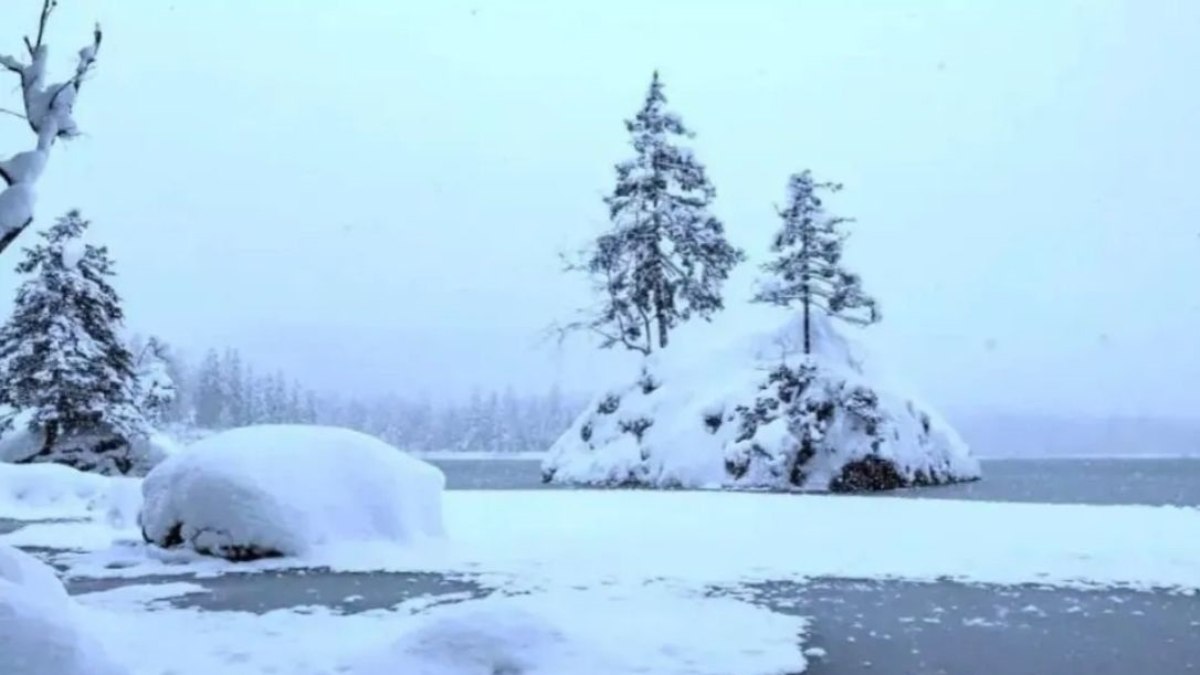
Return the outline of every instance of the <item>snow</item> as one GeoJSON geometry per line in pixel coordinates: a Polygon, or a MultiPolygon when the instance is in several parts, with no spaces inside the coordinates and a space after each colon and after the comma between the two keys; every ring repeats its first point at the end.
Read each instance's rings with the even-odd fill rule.
{"type": "Polygon", "coordinates": [[[22,675],[123,675],[128,672],[114,663],[105,651],[80,622],[76,607],[50,568],[16,549],[0,544],[0,653],[3,657],[4,672],[22,675]]]}
{"type": "Polygon", "coordinates": [[[829,489],[847,466],[870,456],[892,463],[907,482],[975,479],[981,475],[978,462],[952,428],[870,363],[862,349],[840,336],[823,316],[813,316],[816,352],[807,358],[800,352],[800,319],[771,309],[745,312],[735,324],[730,321],[694,325],[676,335],[677,345],[648,359],[633,384],[601,394],[552,447],[543,465],[545,475],[555,482],[573,484],[708,488],[829,489]],[[781,365],[793,372],[810,363],[815,369],[814,381],[796,400],[812,399],[812,409],[829,400],[838,410],[821,435],[812,435],[817,451],[809,461],[796,460],[802,442],[795,429],[801,419],[789,412],[771,380],[781,365]],[[863,420],[853,415],[846,401],[859,394],[874,402],[870,410],[881,418],[872,434],[863,420]],[[774,396],[768,415],[747,433],[746,418],[766,396],[774,396]],[[792,464],[803,468],[803,480],[793,479],[792,464]]]}
{"type": "Polygon", "coordinates": [[[35,191],[32,183],[25,183],[17,182],[0,192],[0,238],[10,231],[22,227],[32,219],[34,206],[36,199],[35,191]]]}
{"type": "Polygon", "coordinates": [[[131,478],[102,476],[83,472],[66,466],[51,464],[37,464],[19,465],[0,463],[0,518],[20,520],[75,519],[93,519],[118,528],[132,526],[136,521],[136,514],[141,502],[140,481],[131,478]]]}
{"type": "Polygon", "coordinates": [[[664,577],[699,587],[756,580],[791,580],[820,577],[933,581],[948,578],[966,582],[998,584],[1034,583],[1074,587],[1118,586],[1200,590],[1200,539],[1167,534],[1200,531],[1200,508],[1076,505],[905,499],[896,497],[664,491],[448,491],[445,496],[446,528],[455,534],[446,546],[397,557],[394,547],[354,546],[332,547],[302,559],[265,560],[246,565],[196,556],[167,556],[159,549],[140,545],[98,523],[35,524],[0,538],[12,545],[80,549],[54,555],[70,577],[134,577],[151,574],[216,574],[233,571],[325,566],[338,571],[428,571],[516,579],[529,586],[618,582],[634,584],[664,577]]]}
{"type": "Polygon", "coordinates": [[[304,555],[319,547],[343,542],[378,541],[410,547],[442,536],[441,495],[446,480],[440,470],[365,434],[340,428],[309,426],[265,425],[231,430],[209,437],[170,457],[147,476],[143,485],[144,504],[139,518],[147,539],[167,548],[181,545],[202,553],[232,558],[304,555]]]}
{"type": "Polygon", "coordinates": [[[619,595],[572,591],[510,597],[496,597],[439,608],[423,624],[377,654],[368,657],[349,668],[350,675],[493,675],[497,673],[600,675],[652,673],[656,675],[703,675],[800,673],[806,668],[800,641],[806,629],[805,620],[774,613],[725,598],[682,597],[644,586],[619,595]]]}
{"type": "Polygon", "coordinates": [[[730,598],[713,597],[656,583],[623,588],[553,589],[515,596],[500,594],[456,604],[441,604],[443,596],[417,597],[389,610],[375,610],[345,615],[324,607],[307,607],[253,614],[246,612],[214,612],[172,607],[161,600],[172,592],[182,596],[196,591],[184,583],[169,586],[141,585],[84,595],[78,599],[113,657],[138,673],[208,674],[347,675],[466,675],[522,672],[526,675],[572,673],[681,675],[797,673],[804,670],[803,640],[808,628],[805,619],[776,614],[730,598]],[[504,664],[523,665],[520,671],[503,669],[504,664]]]}
{"type": "Polygon", "coordinates": [[[0,419],[8,418],[10,422],[9,428],[0,435],[0,463],[7,462],[17,462],[31,457],[41,449],[43,442],[42,435],[30,428],[33,417],[33,411],[29,410],[21,411],[14,414],[9,407],[0,413],[0,419]]]}

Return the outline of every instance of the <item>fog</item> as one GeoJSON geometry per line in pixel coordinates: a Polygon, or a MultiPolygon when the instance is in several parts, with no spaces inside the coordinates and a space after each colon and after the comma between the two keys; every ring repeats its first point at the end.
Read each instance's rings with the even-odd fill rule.
{"type": "MultiPolygon", "coordinates": [[[[118,264],[130,331],[159,334],[196,356],[209,347],[237,346],[264,368],[282,368],[317,389],[461,396],[475,386],[536,390],[555,382],[584,393],[610,382],[622,356],[598,352],[583,339],[561,346],[543,339],[544,328],[586,301],[586,282],[562,275],[558,254],[583,244],[603,227],[613,164],[631,155],[621,121],[636,111],[654,68],[661,70],[672,106],[698,134],[693,146],[719,189],[716,210],[736,243],[761,260],[788,174],[804,168],[847,186],[832,208],[857,220],[846,256],[883,305],[885,321],[860,335],[930,400],[951,411],[1032,411],[1091,415],[1152,414],[1192,416],[1198,408],[1200,205],[1193,163],[1200,154],[1195,68],[1200,56],[1200,3],[1165,2],[996,2],[522,3],[301,2],[224,0],[168,3],[62,0],[49,42],[64,67],[98,18],[107,32],[95,76],[81,94],[77,117],[87,136],[57,149],[40,189],[39,224],[76,205],[93,221],[92,240],[109,246],[118,264]]],[[[32,29],[38,2],[0,4],[0,51],[18,51],[20,31],[32,29]]],[[[23,148],[28,134],[19,119],[0,116],[0,149],[23,148]]],[[[753,267],[730,284],[726,320],[736,320],[753,267]]],[[[11,254],[0,277],[0,298],[12,297],[11,254]]],[[[5,87],[0,106],[16,107],[15,90],[5,87]]]]}

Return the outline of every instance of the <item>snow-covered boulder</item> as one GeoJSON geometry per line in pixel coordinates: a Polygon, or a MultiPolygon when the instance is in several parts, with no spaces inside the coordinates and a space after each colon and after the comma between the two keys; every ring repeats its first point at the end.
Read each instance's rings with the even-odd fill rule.
{"type": "Polygon", "coordinates": [[[125,675],[128,671],[112,662],[106,652],[80,625],[76,606],[50,568],[26,554],[0,543],[0,672],[24,675],[125,675]]]}
{"type": "Polygon", "coordinates": [[[833,490],[840,491],[872,490],[977,479],[980,467],[961,438],[933,411],[901,393],[880,374],[867,369],[863,351],[846,341],[823,317],[813,316],[814,353],[804,355],[800,320],[790,319],[780,326],[777,314],[746,323],[766,325],[764,330],[740,325],[740,336],[721,335],[722,326],[702,326],[688,337],[720,348],[689,350],[673,347],[646,361],[635,383],[601,394],[552,447],[542,469],[546,482],[606,486],[833,490]]]}
{"type": "Polygon", "coordinates": [[[371,436],[341,428],[310,426],[266,425],[231,430],[211,436],[168,458],[148,475],[143,484],[144,503],[139,518],[145,539],[164,548],[187,547],[199,552],[234,560],[304,555],[316,547],[348,541],[386,541],[410,546],[443,535],[441,501],[445,478],[440,469],[412,457],[371,436]]]}

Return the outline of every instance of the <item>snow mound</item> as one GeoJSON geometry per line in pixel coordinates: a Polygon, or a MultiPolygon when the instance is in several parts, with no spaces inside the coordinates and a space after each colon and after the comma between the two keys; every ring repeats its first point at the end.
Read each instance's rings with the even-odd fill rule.
{"type": "Polygon", "coordinates": [[[115,527],[131,527],[135,522],[141,501],[140,481],[132,478],[108,477],[87,473],[65,466],[53,464],[16,465],[0,463],[0,518],[19,520],[80,519],[103,520],[115,527]]]}
{"type": "Polygon", "coordinates": [[[675,596],[644,586],[626,596],[599,596],[592,592],[571,591],[540,595],[489,598],[435,609],[425,622],[385,649],[348,668],[349,675],[539,675],[629,675],[647,673],[658,675],[704,675],[801,673],[806,667],[801,642],[807,626],[804,619],[780,615],[727,598],[695,598],[675,596]]]}
{"type": "Polygon", "coordinates": [[[801,320],[794,318],[779,326],[778,315],[749,314],[739,318],[738,332],[730,334],[728,325],[701,325],[691,337],[693,343],[720,345],[715,349],[669,349],[646,360],[635,383],[600,395],[552,447],[542,467],[546,482],[608,486],[833,490],[842,491],[870,490],[977,479],[980,468],[964,442],[936,413],[905,395],[879,371],[869,370],[865,353],[836,332],[824,317],[813,317],[813,353],[803,354],[801,320]]]}
{"type": "Polygon", "coordinates": [[[116,666],[93,638],[80,628],[75,605],[51,569],[33,558],[11,547],[0,544],[0,660],[3,664],[3,672],[24,675],[124,675],[127,671],[116,666]]]}
{"type": "Polygon", "coordinates": [[[445,481],[442,471],[365,434],[341,428],[310,426],[266,425],[231,430],[211,436],[170,457],[147,476],[143,484],[144,503],[139,518],[145,540],[166,548],[184,546],[205,554],[236,560],[303,555],[320,546],[345,541],[381,541],[409,545],[442,535],[441,497],[445,481]]]}

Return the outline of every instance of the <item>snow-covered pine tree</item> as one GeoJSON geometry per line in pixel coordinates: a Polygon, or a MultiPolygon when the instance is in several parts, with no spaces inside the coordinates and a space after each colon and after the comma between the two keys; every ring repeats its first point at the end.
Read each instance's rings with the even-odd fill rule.
{"type": "Polygon", "coordinates": [[[667,110],[662,81],[655,71],[643,105],[634,118],[625,122],[636,156],[616,166],[617,185],[606,199],[612,228],[582,252],[581,260],[567,267],[590,275],[601,298],[600,305],[566,328],[590,330],[601,336],[603,348],[618,345],[646,354],[668,346],[670,333],[677,325],[695,315],[706,319],[724,307],[720,288],[734,266],[744,259],[744,253],[726,240],[723,224],[708,211],[716,194],[703,166],[679,140],[693,137],[679,116],[667,110]]]}
{"type": "Polygon", "coordinates": [[[210,349],[206,354],[197,374],[195,396],[195,417],[196,423],[200,428],[213,429],[219,428],[225,416],[225,392],[222,383],[222,372],[220,359],[216,349],[210,349]]]}
{"type": "Polygon", "coordinates": [[[245,386],[246,380],[241,356],[238,350],[231,348],[226,348],[220,363],[220,385],[222,389],[224,402],[223,415],[220,426],[227,428],[244,426],[249,423],[249,408],[245,386]]]}
{"type": "Polygon", "coordinates": [[[73,74],[65,82],[47,83],[48,46],[44,41],[49,20],[58,0],[43,0],[36,36],[24,38],[28,61],[0,53],[0,67],[19,77],[24,113],[23,117],[36,139],[36,144],[32,149],[18,153],[0,162],[0,250],[4,251],[33,221],[36,183],[45,168],[51,148],[58,139],[70,139],[80,135],[73,117],[73,108],[83,83],[95,63],[102,37],[99,25],[95,27],[91,43],[80,50],[73,74]]]}
{"type": "Polygon", "coordinates": [[[881,319],[877,302],[863,291],[860,276],[844,269],[841,259],[846,236],[840,228],[851,219],[831,215],[826,211],[820,195],[821,191],[836,192],[841,189],[840,183],[815,183],[810,171],[806,170],[789,178],[787,205],[777,211],[784,223],[772,242],[771,250],[779,256],[762,266],[769,276],[763,279],[753,300],[789,307],[799,303],[803,313],[803,341],[805,354],[811,353],[811,312],[816,309],[847,322],[859,325],[873,324],[881,319]]]}
{"type": "Polygon", "coordinates": [[[18,289],[13,315],[0,331],[0,403],[13,411],[1,421],[6,428],[18,414],[28,415],[30,430],[42,435],[42,449],[26,461],[63,463],[85,470],[111,474],[128,472],[135,467],[130,445],[147,434],[149,427],[136,402],[137,385],[133,357],[118,335],[123,316],[119,297],[109,282],[115,273],[106,248],[83,244],[78,240],[89,223],[73,210],[41,234],[42,242],[26,250],[24,260],[16,267],[19,273],[30,276],[18,289]]]}
{"type": "Polygon", "coordinates": [[[136,345],[134,363],[137,385],[137,399],[139,408],[148,421],[156,426],[160,425],[168,419],[177,400],[179,389],[172,375],[171,357],[167,343],[152,335],[142,345],[136,345]]]}

